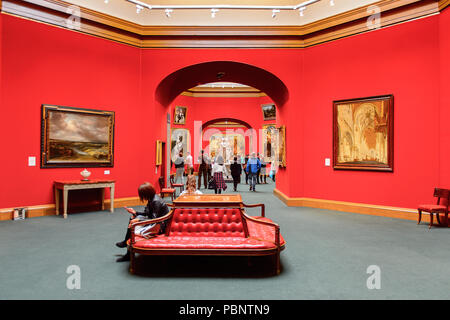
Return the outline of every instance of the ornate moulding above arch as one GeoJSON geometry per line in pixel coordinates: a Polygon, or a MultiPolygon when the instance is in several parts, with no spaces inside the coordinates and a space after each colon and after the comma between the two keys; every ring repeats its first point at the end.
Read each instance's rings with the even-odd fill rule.
{"type": "MultiPolygon", "coordinates": [[[[368,5],[359,8],[301,26],[149,26],[144,26],[88,9],[81,8],[81,27],[76,31],[130,45],[141,48],[304,48],[370,31],[374,28],[366,22],[371,13],[368,5]]],[[[3,13],[12,15],[60,27],[67,28],[66,21],[70,15],[66,12],[70,4],[60,0],[0,0],[0,7],[3,13]]],[[[382,0],[374,4],[380,8],[380,28],[385,27],[436,14],[443,10],[450,4],[450,0],[382,0]]]]}

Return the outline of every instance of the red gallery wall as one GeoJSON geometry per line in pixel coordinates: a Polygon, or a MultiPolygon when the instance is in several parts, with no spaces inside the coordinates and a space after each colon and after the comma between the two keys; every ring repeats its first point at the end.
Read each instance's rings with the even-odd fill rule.
{"type": "MultiPolygon", "coordinates": [[[[432,188],[438,185],[450,188],[450,169],[446,167],[449,150],[450,133],[447,127],[449,95],[448,91],[449,75],[449,8],[442,14],[305,49],[140,49],[1,14],[1,105],[3,113],[0,121],[2,158],[1,163],[0,208],[53,203],[52,184],[54,180],[78,178],[80,169],[43,169],[27,166],[27,157],[40,155],[40,108],[43,103],[116,111],[115,165],[110,176],[105,176],[102,169],[91,168],[94,177],[117,179],[116,198],[136,196],[136,186],[144,180],[156,181],[154,155],[156,139],[166,140],[166,115],[171,106],[161,105],[155,98],[157,85],[168,75],[184,67],[198,63],[221,60],[235,61],[254,65],[275,74],[289,88],[289,100],[278,109],[277,124],[286,124],[287,154],[287,168],[278,173],[277,188],[289,197],[305,197],[414,208],[419,202],[431,200],[432,188]],[[394,173],[339,171],[324,166],[324,158],[332,158],[332,100],[378,95],[395,94],[394,173]]],[[[223,109],[212,110],[208,115],[201,106],[188,111],[188,116],[221,117],[223,109]]],[[[239,108],[236,113],[257,123],[261,117],[260,111],[253,119],[239,108]]],[[[210,104],[204,97],[199,104],[210,104]]]]}
{"type": "MultiPolygon", "coordinates": [[[[196,97],[181,95],[170,105],[170,114],[173,119],[174,110],[175,106],[183,106],[187,107],[187,120],[185,125],[181,125],[171,124],[172,128],[185,128],[189,130],[193,136],[194,132],[194,121],[200,121],[204,124],[208,121],[216,119],[227,118],[234,118],[248,123],[253,129],[257,130],[261,129],[264,124],[268,124],[275,123],[275,120],[269,121],[264,121],[261,106],[262,104],[271,103],[272,101],[269,97],[265,96],[261,97],[196,97]]],[[[191,154],[194,147],[192,144],[191,154]]],[[[247,129],[243,128],[244,132],[247,129]]]]}
{"type": "Polygon", "coordinates": [[[450,114],[450,36],[450,8],[448,7],[440,14],[439,21],[440,59],[440,102],[439,127],[440,129],[438,141],[440,142],[440,153],[439,164],[440,178],[439,184],[443,187],[450,187],[450,128],[449,124],[450,114]]]}
{"type": "Polygon", "coordinates": [[[143,179],[140,172],[141,150],[146,146],[141,140],[140,128],[144,125],[143,111],[139,103],[140,52],[138,49],[74,32],[2,14],[3,30],[1,35],[2,43],[2,72],[3,90],[1,125],[1,159],[0,208],[46,204],[53,203],[52,185],[54,180],[69,180],[82,178],[78,173],[84,168],[56,169],[39,169],[41,104],[48,104],[114,111],[116,119],[115,134],[115,164],[110,175],[103,175],[103,168],[90,168],[92,178],[116,179],[116,197],[136,196],[138,183],[143,179]],[[35,156],[37,160],[37,167],[27,167],[28,156],[35,156]]]}
{"type": "MultiPolygon", "coordinates": [[[[270,49],[178,49],[148,49],[142,51],[142,77],[143,99],[144,105],[149,106],[153,104],[155,119],[160,119],[161,123],[165,123],[166,116],[167,112],[171,112],[170,107],[161,105],[155,98],[155,91],[158,85],[165,77],[182,68],[196,64],[205,62],[226,60],[239,62],[249,64],[263,69],[276,75],[291,90],[289,99],[279,110],[277,122],[290,125],[292,119],[286,116],[286,121],[284,121],[282,110],[287,110],[291,107],[294,108],[300,104],[300,95],[298,94],[300,87],[299,74],[293,70],[300,70],[301,55],[301,51],[289,49],[278,49],[274,50],[270,49]]],[[[287,170],[281,170],[277,179],[277,186],[289,195],[290,184],[294,182],[288,179],[287,170]]],[[[287,144],[295,144],[300,145],[302,142],[299,135],[295,135],[287,136],[287,144]]],[[[158,126],[156,139],[166,140],[166,135],[165,126],[158,126]]],[[[220,114],[229,114],[217,109],[210,117],[219,117],[220,114]]],[[[258,113],[257,119],[260,119],[262,113],[258,113]]],[[[301,166],[301,158],[296,162],[301,166]]],[[[154,167],[148,169],[155,171],[154,167]]],[[[148,166],[153,166],[150,162],[148,166]]]]}
{"type": "MultiPolygon", "coordinates": [[[[304,192],[303,196],[307,197],[413,208],[417,206],[418,202],[430,200],[434,187],[439,184],[439,129],[437,125],[439,113],[439,45],[438,31],[439,17],[435,16],[337,41],[304,50],[304,59],[303,74],[305,79],[302,104],[299,116],[303,118],[301,125],[304,135],[304,148],[305,162],[303,167],[298,169],[304,171],[304,192]],[[348,99],[380,95],[394,94],[394,169],[392,173],[384,172],[339,171],[324,165],[324,158],[332,158],[332,100],[348,99]]],[[[449,183],[441,182],[449,188],[449,183]]],[[[291,194],[300,194],[296,190],[291,194]]]]}

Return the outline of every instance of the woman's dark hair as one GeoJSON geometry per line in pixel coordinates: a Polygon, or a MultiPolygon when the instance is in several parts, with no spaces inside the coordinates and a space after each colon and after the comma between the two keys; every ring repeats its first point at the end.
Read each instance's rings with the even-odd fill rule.
{"type": "Polygon", "coordinates": [[[148,182],[145,182],[139,186],[138,191],[139,197],[141,201],[148,200],[148,201],[152,201],[156,193],[155,189],[154,189],[153,185],[148,182]]]}

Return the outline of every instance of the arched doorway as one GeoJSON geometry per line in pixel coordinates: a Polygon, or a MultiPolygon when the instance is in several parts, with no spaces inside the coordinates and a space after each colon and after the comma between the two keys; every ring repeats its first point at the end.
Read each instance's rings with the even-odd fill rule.
{"type": "MultiPolygon", "coordinates": [[[[239,62],[231,61],[211,61],[188,66],[173,72],[164,78],[157,87],[155,94],[155,99],[162,107],[167,109],[174,100],[184,91],[202,84],[221,81],[237,83],[253,87],[265,93],[278,107],[282,107],[287,101],[289,97],[289,93],[287,88],[283,81],[267,70],[251,65],[239,62]]],[[[193,158],[197,158],[195,152],[199,152],[201,148],[201,144],[196,144],[201,138],[202,129],[206,123],[199,128],[191,131],[191,144],[193,147],[193,158]],[[200,139],[194,136],[200,132],[200,139]]],[[[171,115],[167,113],[167,125],[166,132],[167,142],[166,159],[170,159],[170,143],[172,136],[171,123],[170,119],[171,115]]],[[[231,114],[226,118],[219,118],[223,120],[232,119],[239,121],[243,121],[235,118],[236,114],[231,114]]],[[[170,163],[167,164],[167,176],[170,176],[170,163]]],[[[247,122],[246,128],[252,128],[247,122]]]]}

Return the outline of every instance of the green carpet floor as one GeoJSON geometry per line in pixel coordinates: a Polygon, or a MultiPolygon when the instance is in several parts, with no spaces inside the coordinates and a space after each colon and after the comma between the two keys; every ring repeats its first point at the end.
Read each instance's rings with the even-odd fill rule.
{"type": "MultiPolygon", "coordinates": [[[[273,185],[257,185],[257,192],[249,192],[246,185],[239,185],[245,203],[266,203],[266,215],[279,224],[287,245],[281,256],[282,272],[276,277],[267,272],[271,259],[257,258],[249,261],[245,258],[213,257],[139,257],[138,263],[139,276],[128,273],[128,263],[116,263],[115,259],[126,250],[114,247],[114,243],[123,239],[128,217],[124,209],[116,209],[113,214],[107,211],[70,214],[66,221],[59,216],[40,217],[21,221],[0,221],[0,299],[202,299],[257,299],[450,299],[450,256],[449,251],[450,229],[437,227],[429,230],[425,222],[418,226],[414,221],[410,221],[317,209],[287,207],[272,194],[273,185]],[[365,284],[369,275],[366,271],[369,265],[378,265],[381,271],[381,289],[369,290],[365,284]],[[68,290],[65,283],[70,275],[66,272],[69,265],[78,265],[81,272],[81,289],[68,290]]],[[[256,210],[248,210],[249,214],[256,215],[256,210]]]]}

